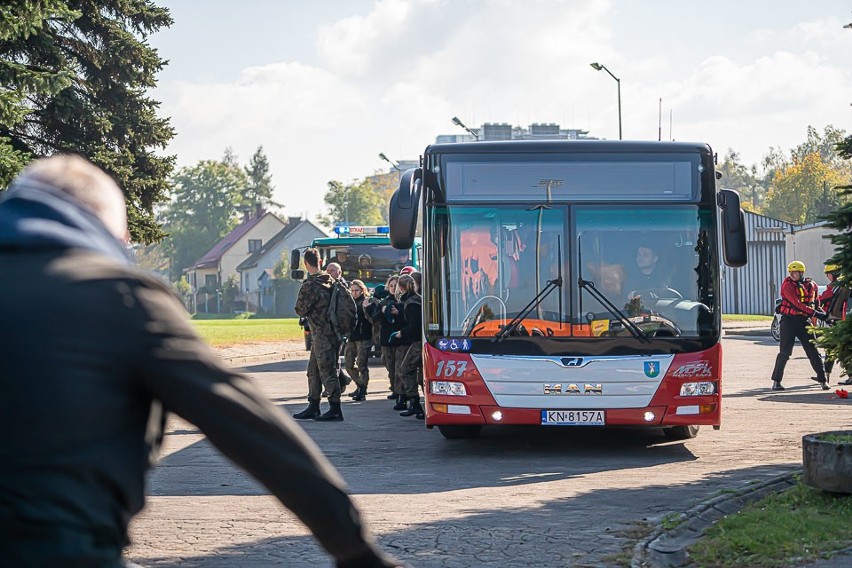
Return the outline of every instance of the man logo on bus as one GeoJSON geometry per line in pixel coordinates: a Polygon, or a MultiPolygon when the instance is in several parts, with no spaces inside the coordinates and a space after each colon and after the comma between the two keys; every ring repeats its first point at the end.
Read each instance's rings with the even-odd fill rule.
{"type": "Polygon", "coordinates": [[[659,375],[660,370],[659,366],[659,362],[655,361],[648,361],[644,363],[644,371],[646,376],[650,378],[654,378],[659,375]]]}

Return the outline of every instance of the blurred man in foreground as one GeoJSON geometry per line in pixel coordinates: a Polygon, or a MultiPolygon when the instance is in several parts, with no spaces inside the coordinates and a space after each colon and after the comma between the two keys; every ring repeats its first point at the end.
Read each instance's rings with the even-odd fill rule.
{"type": "Polygon", "coordinates": [[[309,438],[282,412],[270,404],[250,379],[227,368],[196,335],[181,304],[161,282],[132,267],[124,245],[128,237],[123,193],[108,175],[80,157],[59,156],[32,163],[0,198],[0,358],[0,550],[4,566],[122,566],[121,551],[128,544],[127,523],[144,505],[144,476],[161,442],[166,413],[172,411],[198,426],[218,449],[255,477],[304,522],[340,566],[397,566],[372,543],[341,478],[309,438]]]}

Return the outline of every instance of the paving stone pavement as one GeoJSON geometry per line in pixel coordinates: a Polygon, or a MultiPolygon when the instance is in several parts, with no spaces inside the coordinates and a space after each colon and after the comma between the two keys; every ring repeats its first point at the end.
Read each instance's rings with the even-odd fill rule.
{"type": "MultiPolygon", "coordinates": [[[[311,422],[302,424],[342,474],[381,546],[417,567],[504,566],[629,566],[634,546],[653,530],[654,523],[669,513],[686,511],[723,492],[766,481],[801,466],[801,435],[808,432],[852,427],[850,408],[832,401],[808,380],[808,365],[800,349],[793,351],[785,393],[769,392],[768,368],[777,352],[777,343],[767,337],[725,336],[725,401],[722,430],[703,429],[696,440],[671,444],[654,431],[575,429],[492,429],[476,441],[447,441],[415,420],[398,417],[385,398],[387,377],[375,366],[366,403],[344,403],[345,422],[332,425],[311,422]]],[[[150,477],[148,507],[131,525],[133,544],[126,556],[144,566],[328,566],[332,564],[303,527],[262,488],[216,453],[194,426],[175,418],[169,422],[161,463],[150,477]]],[[[274,403],[293,413],[305,403],[305,351],[294,350],[293,358],[264,360],[261,352],[244,365],[274,403]]],[[[246,350],[228,356],[249,357],[246,350]]]]}

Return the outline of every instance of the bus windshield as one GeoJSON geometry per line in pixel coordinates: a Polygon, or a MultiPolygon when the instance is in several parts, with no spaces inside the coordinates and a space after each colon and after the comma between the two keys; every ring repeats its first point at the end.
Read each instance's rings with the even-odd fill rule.
{"type": "Polygon", "coordinates": [[[684,206],[648,206],[644,207],[578,206],[573,211],[574,240],[572,266],[578,283],[592,283],[577,287],[575,301],[572,307],[572,323],[583,324],[581,334],[600,336],[627,335],[627,324],[613,316],[608,301],[641,329],[658,337],[699,337],[703,324],[709,324],[714,307],[711,280],[712,244],[710,240],[712,217],[709,211],[701,211],[697,205],[684,206]]]}
{"type": "Polygon", "coordinates": [[[695,205],[626,206],[622,205],[513,204],[509,206],[487,207],[454,205],[433,207],[431,222],[443,252],[438,277],[431,281],[431,287],[437,290],[428,328],[436,336],[501,337],[501,329],[529,307],[517,328],[512,325],[511,335],[557,338],[644,337],[697,337],[712,332],[712,316],[715,307],[711,284],[713,262],[711,234],[712,215],[695,205]],[[562,275],[562,285],[545,289],[562,275]],[[531,302],[543,290],[538,302],[531,302]]]}

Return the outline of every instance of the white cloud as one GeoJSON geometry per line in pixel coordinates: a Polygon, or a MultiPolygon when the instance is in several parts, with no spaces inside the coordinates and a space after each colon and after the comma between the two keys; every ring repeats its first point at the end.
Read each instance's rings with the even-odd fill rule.
{"type": "MultiPolygon", "coordinates": [[[[852,76],[846,71],[825,63],[813,52],[799,53],[779,52],[742,65],[723,57],[709,57],[692,74],[681,81],[666,84],[662,90],[664,109],[672,109],[674,139],[706,141],[722,154],[729,146],[735,148],[747,163],[757,163],[770,147],[790,148],[804,141],[808,124],[821,129],[829,123],[842,128],[844,111],[848,104],[848,93],[852,92],[852,76]]],[[[639,118],[646,127],[640,138],[656,138],[658,123],[658,108],[644,108],[639,118]]],[[[653,87],[644,87],[637,97],[648,101],[653,95],[653,87]]],[[[663,131],[664,138],[668,133],[668,112],[665,113],[663,131]]]]}
{"type": "MultiPolygon", "coordinates": [[[[315,36],[320,65],[287,62],[245,68],[236,80],[202,84],[185,82],[163,85],[158,95],[179,134],[171,146],[182,165],[220,156],[225,146],[232,146],[243,161],[262,143],[269,157],[279,197],[291,213],[320,213],[326,180],[337,179],[347,182],[387,166],[376,157],[379,151],[396,160],[415,158],[439,133],[460,132],[448,119],[457,114],[471,127],[489,121],[523,124],[542,121],[591,130],[592,136],[616,138],[618,134],[616,84],[607,74],[589,68],[591,61],[603,62],[621,79],[625,139],[657,139],[659,99],[663,98],[663,137],[668,135],[668,109],[672,109],[674,138],[707,141],[720,153],[733,146],[747,163],[756,162],[771,145],[789,148],[804,140],[807,125],[844,127],[852,85],[852,73],[818,37],[835,24],[828,19],[763,34],[764,47],[756,56],[717,55],[712,45],[695,48],[695,62],[676,64],[667,52],[642,57],[614,48],[613,3],[605,0],[451,2],[447,0],[380,0],[365,14],[319,25],[315,36]]],[[[659,33],[651,27],[642,33],[659,33]]]]}
{"type": "Polygon", "coordinates": [[[361,76],[370,71],[376,58],[383,50],[391,49],[410,31],[415,2],[411,0],[380,0],[375,5],[374,10],[365,16],[353,16],[320,26],[317,32],[317,49],[327,67],[345,76],[361,76]]]}
{"type": "Polygon", "coordinates": [[[847,51],[852,47],[852,34],[847,30],[843,29],[844,22],[835,17],[816,20],[812,22],[804,22],[796,25],[785,35],[791,40],[798,39],[805,42],[829,49],[837,48],[847,51]]]}

